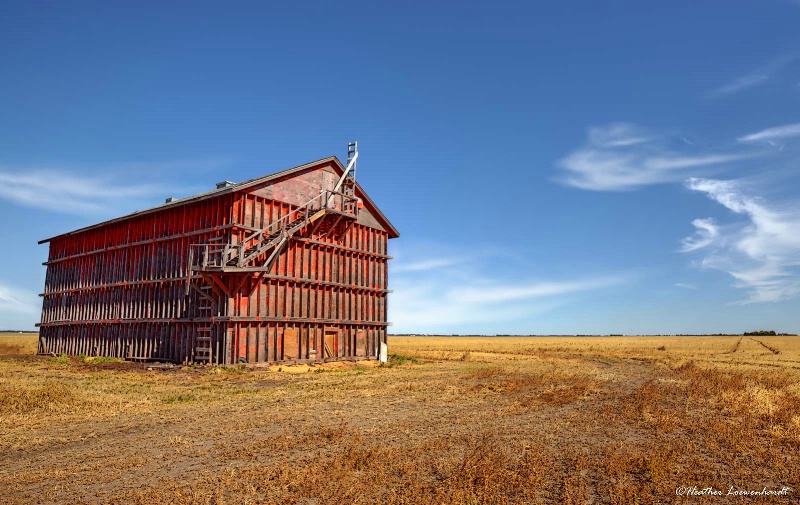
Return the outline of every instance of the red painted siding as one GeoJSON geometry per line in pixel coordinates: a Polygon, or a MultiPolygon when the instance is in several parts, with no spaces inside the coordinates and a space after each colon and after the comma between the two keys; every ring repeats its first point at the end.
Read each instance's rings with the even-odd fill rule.
{"type": "Polygon", "coordinates": [[[210,283],[208,277],[187,270],[190,245],[215,241],[234,244],[289,212],[289,204],[296,206],[335,184],[334,165],[327,163],[259,186],[176,205],[51,239],[40,329],[39,353],[84,354],[194,362],[196,348],[210,335],[211,363],[300,361],[376,356],[379,343],[386,341],[387,251],[389,234],[366,208],[358,220],[343,220],[324,234],[307,227],[292,237],[268,271],[227,273],[210,283]]]}

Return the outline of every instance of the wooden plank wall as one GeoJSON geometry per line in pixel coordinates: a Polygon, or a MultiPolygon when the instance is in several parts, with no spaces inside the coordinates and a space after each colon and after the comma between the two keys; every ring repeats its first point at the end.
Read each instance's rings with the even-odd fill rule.
{"type": "MultiPolygon", "coordinates": [[[[228,307],[231,322],[228,354],[233,362],[284,361],[284,331],[288,328],[296,329],[299,340],[299,360],[322,360],[324,331],[333,328],[339,331],[339,348],[333,352],[339,357],[376,356],[379,343],[386,340],[387,313],[386,308],[387,289],[388,235],[386,231],[354,223],[349,226],[343,236],[308,236],[308,229],[294,237],[267,274],[258,280],[255,286],[246,281],[241,292],[229,300],[228,307]],[[357,331],[364,331],[364,349],[360,351],[356,345],[357,331]]],[[[245,193],[238,202],[234,202],[234,218],[238,223],[257,228],[265,226],[289,210],[282,204],[256,195],[245,193]]]]}
{"type": "MultiPolygon", "coordinates": [[[[51,241],[44,293],[39,352],[165,359],[178,362],[191,362],[199,322],[196,293],[186,296],[188,246],[220,237],[233,243],[289,213],[289,205],[247,191],[174,206],[51,241]]],[[[337,348],[331,350],[336,358],[378,355],[379,342],[386,342],[388,233],[376,227],[353,222],[342,236],[308,236],[308,230],[294,237],[268,272],[257,280],[248,279],[234,297],[227,299],[215,321],[213,348],[215,363],[284,362],[284,332],[296,336],[297,360],[323,360],[325,332],[337,331],[337,348]]]]}
{"type": "Polygon", "coordinates": [[[205,242],[212,238],[230,234],[232,227],[230,211],[232,195],[221,196],[190,204],[170,206],[158,211],[53,240],[50,244],[40,328],[40,352],[168,359],[175,361],[186,361],[191,352],[197,322],[190,310],[192,298],[187,298],[185,285],[189,244],[205,242]]]}

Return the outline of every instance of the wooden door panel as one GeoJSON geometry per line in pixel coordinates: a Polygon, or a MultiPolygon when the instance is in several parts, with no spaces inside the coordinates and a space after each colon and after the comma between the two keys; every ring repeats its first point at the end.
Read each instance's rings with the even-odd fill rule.
{"type": "Polygon", "coordinates": [[[299,344],[298,331],[294,328],[285,328],[283,334],[283,359],[286,360],[299,359],[299,344]]]}
{"type": "Polygon", "coordinates": [[[367,356],[367,336],[365,330],[358,330],[356,333],[356,351],[355,355],[359,357],[363,357],[367,356]]]}

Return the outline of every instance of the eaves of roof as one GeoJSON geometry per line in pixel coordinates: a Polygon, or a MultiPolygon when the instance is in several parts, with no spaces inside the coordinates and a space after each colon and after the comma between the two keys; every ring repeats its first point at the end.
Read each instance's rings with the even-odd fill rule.
{"type": "MultiPolygon", "coordinates": [[[[344,173],[345,168],[336,156],[331,156],[285,170],[221,188],[214,189],[200,194],[174,200],[147,209],[136,211],[132,213],[41,240],[37,243],[42,244],[59,238],[80,233],[143,215],[159,211],[169,207],[180,206],[201,201],[219,196],[244,190],[299,173],[315,166],[331,162],[339,169],[340,173],[344,173]]],[[[369,197],[360,185],[356,183],[357,194],[369,209],[387,229],[391,238],[400,237],[397,230],[369,197]]]]}

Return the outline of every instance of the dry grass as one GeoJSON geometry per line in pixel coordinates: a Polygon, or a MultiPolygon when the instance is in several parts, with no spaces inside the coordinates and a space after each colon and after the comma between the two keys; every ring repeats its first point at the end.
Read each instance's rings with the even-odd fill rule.
{"type": "Polygon", "coordinates": [[[642,359],[663,361],[690,360],[706,363],[720,363],[726,365],[771,365],[800,368],[800,337],[740,337],[736,336],[712,337],[697,337],[691,336],[669,337],[635,336],[623,337],[393,337],[392,342],[392,352],[420,358],[443,360],[457,359],[466,353],[473,360],[483,360],[487,361],[525,359],[532,357],[545,358],[552,355],[561,358],[570,357],[606,359],[642,359]]]}
{"type": "Polygon", "coordinates": [[[0,355],[35,354],[37,349],[38,335],[30,333],[4,333],[0,332],[0,355]]]}
{"type": "Polygon", "coordinates": [[[343,363],[294,370],[190,369],[146,372],[139,364],[83,362],[73,358],[16,357],[0,359],[0,483],[4,502],[107,503],[370,503],[409,504],[600,503],[605,504],[707,502],[708,497],[676,497],[678,486],[748,489],[792,487],[790,495],[749,499],[761,503],[794,503],[800,499],[800,338],[681,337],[453,338],[393,337],[389,344],[395,360],[387,367],[343,363]]]}

